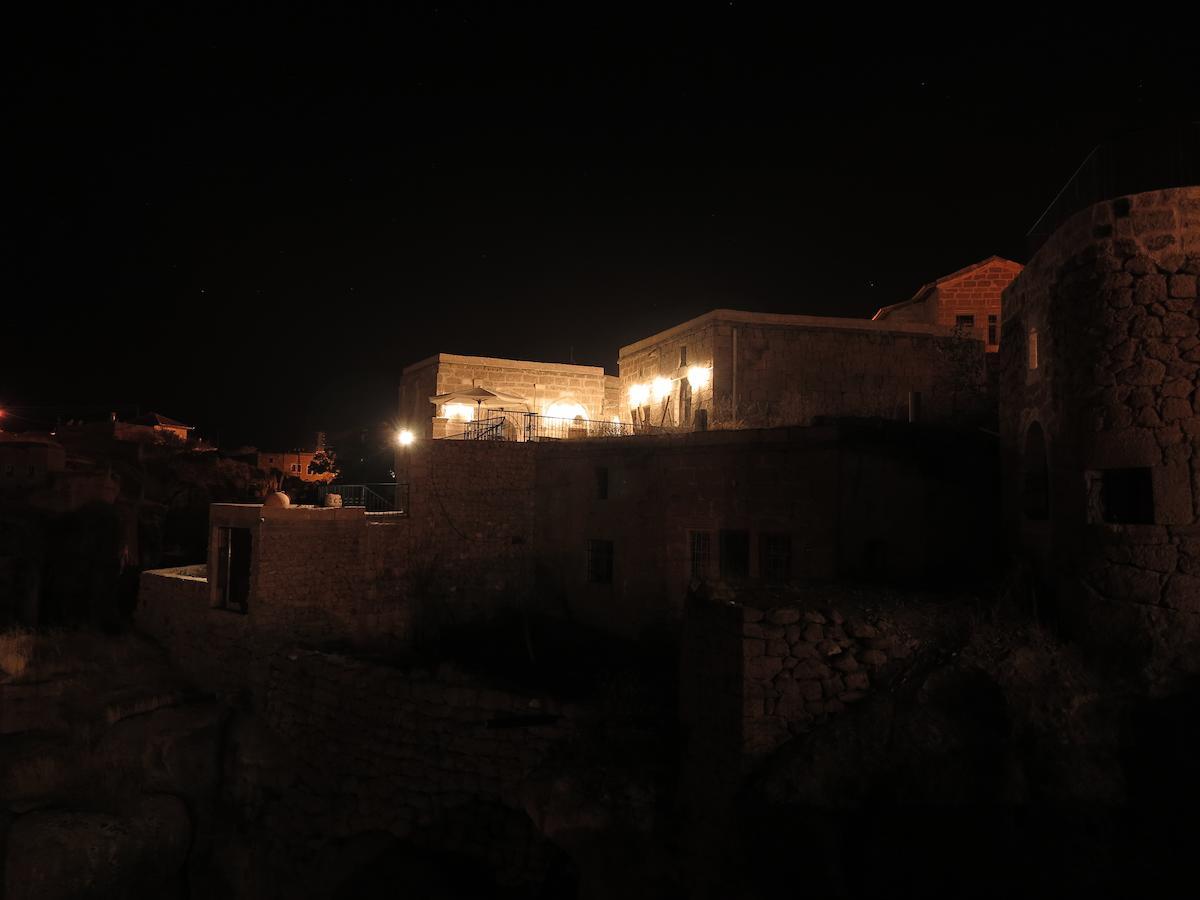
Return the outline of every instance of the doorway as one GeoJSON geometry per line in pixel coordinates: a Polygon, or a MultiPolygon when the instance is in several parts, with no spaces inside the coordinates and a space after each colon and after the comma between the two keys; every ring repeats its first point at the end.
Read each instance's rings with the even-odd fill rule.
{"type": "Polygon", "coordinates": [[[248,611],[248,601],[250,586],[251,556],[251,536],[249,528],[218,527],[217,577],[218,605],[223,608],[244,613],[248,611]]]}

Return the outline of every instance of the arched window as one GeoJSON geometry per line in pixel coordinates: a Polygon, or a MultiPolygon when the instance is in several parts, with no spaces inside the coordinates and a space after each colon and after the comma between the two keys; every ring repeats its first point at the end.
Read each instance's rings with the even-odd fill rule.
{"type": "Polygon", "coordinates": [[[1043,431],[1039,423],[1033,422],[1027,431],[1022,462],[1023,484],[1023,493],[1022,504],[1024,515],[1031,520],[1045,520],[1049,518],[1049,487],[1048,466],[1045,442],[1043,431]]]}

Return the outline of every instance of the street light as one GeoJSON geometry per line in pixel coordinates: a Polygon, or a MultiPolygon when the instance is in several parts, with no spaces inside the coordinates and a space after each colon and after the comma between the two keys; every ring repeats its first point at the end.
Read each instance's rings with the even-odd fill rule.
{"type": "Polygon", "coordinates": [[[408,446],[412,444],[414,440],[414,434],[408,429],[402,429],[397,434],[397,443],[401,446],[408,446]]]}

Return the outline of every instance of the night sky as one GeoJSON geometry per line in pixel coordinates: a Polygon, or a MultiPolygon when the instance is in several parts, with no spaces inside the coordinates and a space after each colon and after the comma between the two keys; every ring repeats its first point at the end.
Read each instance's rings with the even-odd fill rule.
{"type": "Polygon", "coordinates": [[[617,347],[716,307],[858,317],[910,296],[922,283],[994,253],[1025,261],[1025,233],[1096,142],[1121,129],[1195,113],[1199,88],[1196,40],[1165,22],[1102,33],[1094,23],[1012,13],[986,21],[880,19],[860,6],[851,20],[778,19],[768,5],[722,2],[651,14],[642,6],[561,4],[513,9],[450,3],[404,5],[380,18],[302,3],[249,14],[186,16],[168,4],[137,12],[107,10],[31,23],[16,33],[8,135],[20,158],[9,168],[11,252],[6,278],[0,396],[10,429],[66,412],[141,407],[187,421],[223,444],[293,445],[318,428],[336,435],[391,419],[402,366],[440,351],[604,365],[615,374],[617,347]]]}

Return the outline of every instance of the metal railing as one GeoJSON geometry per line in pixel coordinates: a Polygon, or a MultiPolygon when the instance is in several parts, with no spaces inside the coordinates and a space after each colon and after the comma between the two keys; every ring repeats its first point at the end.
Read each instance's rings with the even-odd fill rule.
{"type": "Polygon", "coordinates": [[[341,496],[341,506],[363,508],[369,513],[391,512],[406,515],[408,511],[409,487],[408,483],[375,483],[373,484],[331,484],[318,486],[318,498],[321,504],[325,506],[327,494],[335,494],[341,496]]]}
{"type": "Polygon", "coordinates": [[[1112,137],[1094,147],[1027,233],[1030,252],[1036,251],[1061,224],[1073,214],[1094,204],[1125,195],[1196,184],[1200,179],[1200,121],[1171,123],[1128,132],[1112,137]]]}
{"type": "Polygon", "coordinates": [[[550,417],[534,413],[499,411],[488,417],[461,423],[462,431],[445,436],[450,439],[530,442],[549,440],[625,437],[636,435],[658,433],[665,429],[642,423],[550,417]]]}

